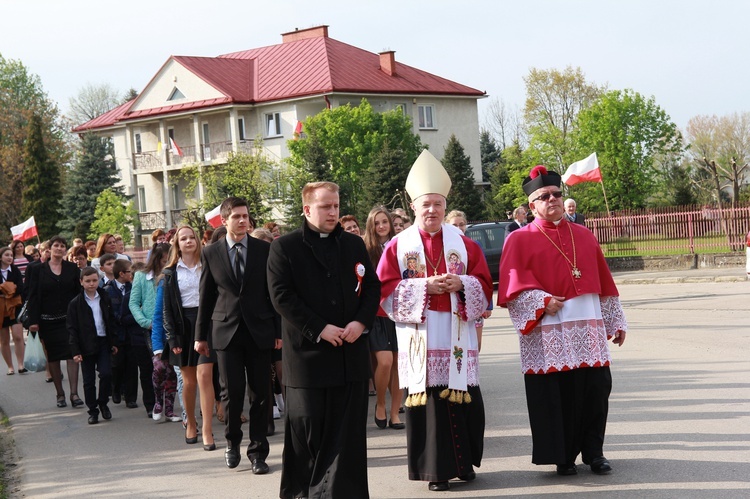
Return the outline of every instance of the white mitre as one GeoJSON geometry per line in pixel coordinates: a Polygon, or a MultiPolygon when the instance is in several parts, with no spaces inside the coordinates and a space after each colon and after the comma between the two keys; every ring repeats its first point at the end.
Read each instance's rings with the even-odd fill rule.
{"type": "Polygon", "coordinates": [[[435,158],[427,149],[424,149],[411,168],[406,181],[405,188],[412,201],[425,194],[439,194],[447,198],[449,192],[452,184],[450,177],[440,161],[435,158]]]}

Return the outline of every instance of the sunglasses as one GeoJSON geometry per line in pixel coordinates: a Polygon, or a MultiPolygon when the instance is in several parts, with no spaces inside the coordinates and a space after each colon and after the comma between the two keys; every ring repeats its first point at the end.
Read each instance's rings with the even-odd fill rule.
{"type": "Polygon", "coordinates": [[[561,198],[563,194],[562,191],[555,191],[557,192],[546,193],[532,200],[532,202],[541,201],[545,202],[549,201],[551,197],[553,197],[557,199],[561,198]]]}

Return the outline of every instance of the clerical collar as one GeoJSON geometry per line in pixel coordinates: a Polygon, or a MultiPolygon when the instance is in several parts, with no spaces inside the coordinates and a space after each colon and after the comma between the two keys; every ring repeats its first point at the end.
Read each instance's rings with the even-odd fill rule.
{"type": "Polygon", "coordinates": [[[442,230],[442,226],[436,231],[431,233],[420,228],[418,228],[420,234],[425,235],[431,237],[433,237],[440,233],[442,230]]]}

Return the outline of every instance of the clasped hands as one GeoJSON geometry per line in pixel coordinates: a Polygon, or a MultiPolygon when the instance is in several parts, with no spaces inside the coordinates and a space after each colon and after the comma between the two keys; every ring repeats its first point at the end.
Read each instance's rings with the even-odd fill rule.
{"type": "Polygon", "coordinates": [[[320,339],[324,340],[335,346],[339,346],[343,344],[343,342],[352,343],[360,337],[365,328],[364,324],[357,321],[352,321],[342,328],[328,323],[320,334],[320,339]]]}
{"type": "Polygon", "coordinates": [[[446,273],[441,275],[427,277],[427,294],[442,294],[456,292],[463,289],[463,284],[459,276],[455,274],[446,273]]]}

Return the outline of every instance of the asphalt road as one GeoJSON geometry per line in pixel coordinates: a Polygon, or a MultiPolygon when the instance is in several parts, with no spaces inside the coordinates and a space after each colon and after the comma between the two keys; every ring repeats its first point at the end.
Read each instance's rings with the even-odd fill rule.
{"type": "MultiPolygon", "coordinates": [[[[612,370],[614,381],[605,451],[615,470],[610,476],[595,476],[579,462],[579,476],[557,477],[552,466],[536,466],[530,463],[531,443],[516,337],[506,311],[497,309],[485,327],[481,364],[482,385],[487,415],[484,458],[476,482],[452,484],[451,492],[428,492],[426,483],[407,480],[405,433],[368,424],[370,493],[375,498],[469,497],[601,497],[695,498],[750,497],[750,329],[749,282],[736,279],[723,283],[719,272],[716,279],[658,284],[621,284],[620,292],[631,330],[623,347],[614,349],[612,370]]],[[[200,445],[186,446],[180,423],[155,423],[146,418],[145,411],[112,404],[113,420],[89,427],[83,409],[55,408],[54,388],[44,381],[44,373],[0,377],[0,406],[10,418],[21,482],[16,497],[245,497],[278,498],[282,444],[281,430],[271,438],[270,474],[255,477],[245,456],[236,470],[225,469],[222,449],[205,453],[200,445]]],[[[622,283],[627,276],[616,277],[622,283]]]]}

